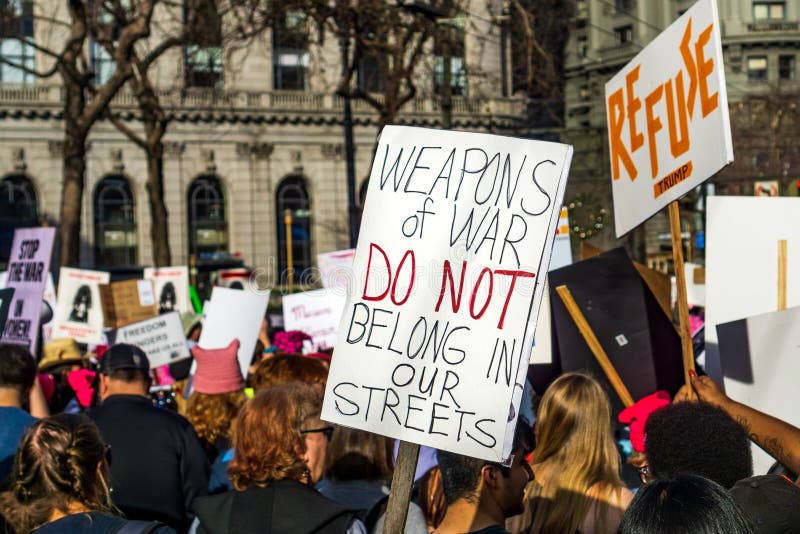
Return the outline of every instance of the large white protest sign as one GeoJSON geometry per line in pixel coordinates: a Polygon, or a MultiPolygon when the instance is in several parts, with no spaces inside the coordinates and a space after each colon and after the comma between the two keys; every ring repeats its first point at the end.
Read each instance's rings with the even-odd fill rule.
{"type": "Polygon", "coordinates": [[[124,343],[138,346],[147,354],[151,368],[163,366],[190,357],[179,313],[172,312],[139,322],[130,324],[111,331],[108,335],[109,344],[124,343]]]}
{"type": "Polygon", "coordinates": [[[238,359],[243,376],[246,377],[258,337],[258,333],[267,308],[269,297],[269,291],[256,293],[247,290],[231,289],[217,286],[213,288],[211,298],[204,308],[204,316],[203,327],[198,344],[205,349],[217,349],[227,347],[233,339],[238,339],[240,343],[238,354],[238,359]]]}
{"type": "Polygon", "coordinates": [[[14,289],[10,310],[0,337],[0,342],[22,345],[32,353],[36,353],[44,291],[46,286],[55,232],[55,228],[30,228],[15,230],[12,248],[10,252],[7,275],[5,283],[7,287],[14,289]]]}
{"type": "Polygon", "coordinates": [[[59,274],[58,303],[53,331],[53,338],[71,337],[80,343],[101,343],[103,339],[103,331],[104,319],[99,286],[103,284],[108,284],[110,279],[110,273],[101,271],[85,270],[62,267],[59,274]]]}
{"type": "MultiPolygon", "coordinates": [[[[800,428],[800,413],[794,399],[800,399],[800,311],[800,307],[761,315],[737,321],[718,325],[719,348],[726,392],[729,397],[800,428]]],[[[776,460],[753,443],[754,474],[765,474],[776,460]]]]}
{"type": "Polygon", "coordinates": [[[320,273],[321,282],[324,288],[333,290],[342,295],[348,294],[353,278],[353,271],[352,266],[355,253],[355,249],[344,250],[318,254],[317,257],[317,263],[320,273]]]}
{"type": "Polygon", "coordinates": [[[189,298],[189,273],[187,265],[156,268],[149,267],[144,269],[143,278],[153,281],[154,291],[158,305],[160,314],[176,311],[183,313],[189,313],[193,311],[189,298]]]}
{"type": "Polygon", "coordinates": [[[610,80],[605,86],[616,234],[618,238],[646,220],[672,201],[681,197],[733,161],[733,154],[717,7],[715,0],[700,0],[657,37],[610,80]]]}
{"type": "Polygon", "coordinates": [[[300,330],[309,335],[312,339],[306,342],[304,348],[308,352],[319,351],[333,347],[336,341],[337,333],[346,299],[345,295],[325,289],[291,294],[283,296],[283,313],[285,330],[300,330]]]}
{"type": "Polygon", "coordinates": [[[713,196],[707,199],[707,235],[705,301],[705,327],[706,370],[716,381],[721,381],[716,325],[778,310],[778,240],[786,240],[788,271],[786,293],[787,307],[800,306],[800,279],[795,274],[800,263],[800,198],[780,197],[745,197],[713,196]]]}
{"type": "Polygon", "coordinates": [[[511,444],[506,432],[517,412],[512,399],[519,400],[531,345],[573,148],[565,145],[481,134],[389,126],[382,131],[373,166],[353,269],[355,286],[342,315],[323,408],[325,420],[428,446],[495,461],[507,458],[511,444]]]}

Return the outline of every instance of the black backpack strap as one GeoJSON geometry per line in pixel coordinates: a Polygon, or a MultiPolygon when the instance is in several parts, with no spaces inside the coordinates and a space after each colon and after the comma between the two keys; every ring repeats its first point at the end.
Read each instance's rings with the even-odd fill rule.
{"type": "Polygon", "coordinates": [[[150,521],[128,520],[117,530],[116,534],[149,534],[164,524],[158,521],[150,521]]]}
{"type": "Polygon", "coordinates": [[[366,528],[367,532],[372,533],[374,530],[381,516],[385,513],[388,503],[389,495],[385,495],[374,504],[367,512],[362,521],[366,528]]]}

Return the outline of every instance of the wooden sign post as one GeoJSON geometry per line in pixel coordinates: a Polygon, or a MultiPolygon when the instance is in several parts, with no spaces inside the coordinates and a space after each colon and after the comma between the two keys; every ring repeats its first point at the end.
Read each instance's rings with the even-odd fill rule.
{"type": "Polygon", "coordinates": [[[777,307],[778,311],[782,311],[786,309],[787,269],[787,240],[778,240],[778,305],[777,307]]]}
{"type": "Polygon", "coordinates": [[[690,386],[690,371],[695,371],[695,364],[689,320],[689,313],[686,288],[685,269],[683,257],[683,245],[680,222],[680,215],[678,201],[674,201],[669,204],[669,214],[672,243],[673,263],[676,281],[677,303],[679,322],[679,332],[681,340],[685,383],[690,386]]]}
{"type": "Polygon", "coordinates": [[[605,351],[584,316],[567,286],[563,285],[557,287],[556,290],[571,317],[581,333],[615,391],[618,395],[625,406],[628,407],[634,404],[634,400],[624,384],[605,351]]]}
{"type": "Polygon", "coordinates": [[[391,490],[387,504],[385,524],[383,532],[387,534],[402,534],[404,530],[417,463],[420,449],[420,445],[404,441],[400,441],[397,458],[391,484],[391,490]]]}

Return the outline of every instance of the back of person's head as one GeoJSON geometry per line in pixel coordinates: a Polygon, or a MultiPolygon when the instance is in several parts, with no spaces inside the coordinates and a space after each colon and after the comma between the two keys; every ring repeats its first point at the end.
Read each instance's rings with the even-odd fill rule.
{"type": "Polygon", "coordinates": [[[33,385],[36,375],[37,370],[35,361],[30,352],[20,345],[8,344],[2,344],[0,347],[0,388],[9,388],[18,390],[23,397],[33,385]]]}
{"type": "Polygon", "coordinates": [[[261,361],[252,376],[251,385],[255,390],[261,390],[272,386],[296,381],[323,388],[327,380],[328,368],[319,360],[303,357],[298,355],[280,354],[261,361]]]}
{"type": "Polygon", "coordinates": [[[712,481],[696,475],[680,475],[674,478],[657,480],[643,486],[637,493],[624,515],[619,532],[623,534],[646,534],[662,532],[677,534],[754,534],[753,527],[725,489],[712,481]]]}
{"type": "Polygon", "coordinates": [[[682,474],[694,474],[710,479],[726,488],[731,488],[738,480],[752,476],[752,458],[749,440],[745,430],[722,409],[703,402],[677,402],[651,414],[645,426],[646,444],[646,458],[652,475],[657,478],[670,478],[682,474]]]}
{"type": "Polygon", "coordinates": [[[128,384],[135,383],[143,383],[149,386],[150,380],[150,369],[149,360],[146,354],[143,350],[136,346],[128,344],[115,344],[108,348],[100,359],[99,366],[99,372],[110,379],[116,381],[123,382],[128,384]]]}
{"type": "MultiPolygon", "coordinates": [[[[438,464],[441,474],[443,489],[446,503],[450,505],[457,500],[462,499],[472,503],[477,503],[480,496],[478,494],[483,468],[487,466],[497,467],[505,478],[510,477],[510,467],[450,452],[439,450],[437,454],[438,464]]],[[[530,474],[525,457],[533,447],[533,436],[530,428],[521,420],[517,420],[512,446],[512,461],[516,460],[517,465],[523,463],[530,474]]],[[[521,500],[524,485],[520,490],[519,499],[521,500]]]]}
{"type": "Polygon", "coordinates": [[[304,421],[320,416],[321,400],[319,394],[310,386],[300,383],[290,383],[271,387],[259,392],[241,408],[234,427],[233,444],[236,452],[229,466],[228,473],[235,488],[240,491],[254,485],[262,485],[285,478],[300,480],[308,469],[302,457],[305,451],[305,442],[300,432],[304,421]]]}
{"type": "Polygon", "coordinates": [[[69,514],[70,505],[78,504],[93,511],[112,511],[108,487],[103,477],[108,468],[105,462],[106,447],[94,422],[84,415],[72,414],[59,414],[38,421],[27,429],[19,445],[11,478],[10,492],[6,495],[14,502],[14,509],[10,514],[21,531],[30,531],[47,522],[53,511],[69,514]]]}
{"type": "MultiPolygon", "coordinates": [[[[593,486],[603,493],[622,486],[619,475],[619,454],[611,433],[611,409],[607,394],[596,380],[587,375],[579,373],[566,373],[557,378],[546,390],[539,403],[535,425],[536,443],[535,464],[547,464],[549,477],[540,487],[540,493],[533,498],[532,507],[536,508],[533,526],[535,532],[574,532],[584,520],[592,502],[586,495],[593,486]]],[[[606,523],[605,508],[599,507],[598,522],[606,523]]]]}
{"type": "Polygon", "coordinates": [[[380,435],[356,429],[344,427],[337,427],[333,435],[327,451],[326,477],[335,481],[363,480],[370,481],[385,481],[390,478],[393,470],[392,454],[393,448],[393,440],[380,435]]]}

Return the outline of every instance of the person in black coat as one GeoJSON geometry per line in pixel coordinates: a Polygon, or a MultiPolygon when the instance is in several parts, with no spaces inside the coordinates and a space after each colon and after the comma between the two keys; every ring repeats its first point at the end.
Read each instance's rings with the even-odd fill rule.
{"type": "Polygon", "coordinates": [[[337,534],[365,532],[362,523],[355,518],[355,513],[318,493],[312,486],[323,476],[328,438],[333,428],[320,421],[321,404],[319,394],[310,386],[298,383],[267,387],[242,407],[234,427],[234,454],[228,472],[235,489],[222,494],[198,499],[195,503],[198,521],[197,532],[203,534],[249,533],[294,534],[314,533],[337,534]]]}
{"type": "Polygon", "coordinates": [[[99,389],[101,404],[87,414],[97,423],[104,441],[110,445],[113,455],[111,466],[111,482],[115,504],[131,519],[156,519],[171,526],[180,532],[186,531],[194,517],[191,507],[193,499],[207,494],[210,465],[194,430],[187,420],[172,411],[160,409],[154,406],[148,396],[150,383],[149,362],[145,353],[136,346],[117,344],[109,348],[100,361],[100,374],[99,389]]]}

